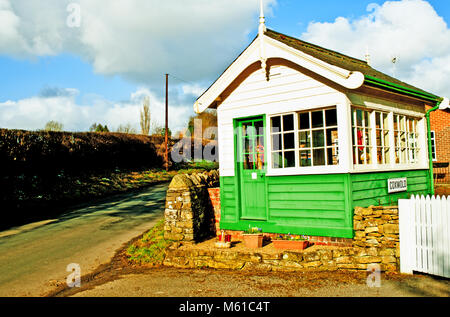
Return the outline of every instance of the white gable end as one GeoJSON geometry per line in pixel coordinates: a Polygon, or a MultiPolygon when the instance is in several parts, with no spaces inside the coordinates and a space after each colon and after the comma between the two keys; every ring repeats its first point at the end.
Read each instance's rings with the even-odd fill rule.
{"type": "MultiPolygon", "coordinates": [[[[236,78],[248,68],[252,64],[270,59],[284,59],[315,73],[346,88],[355,89],[361,86],[364,82],[364,74],[357,72],[352,72],[329,64],[268,37],[264,35],[258,37],[201,97],[197,101],[194,106],[196,112],[201,113],[213,104],[226,88],[230,86],[236,78]]],[[[270,67],[269,81],[272,80],[273,67],[270,67]]],[[[263,73],[261,68],[261,75],[263,73]]]]}

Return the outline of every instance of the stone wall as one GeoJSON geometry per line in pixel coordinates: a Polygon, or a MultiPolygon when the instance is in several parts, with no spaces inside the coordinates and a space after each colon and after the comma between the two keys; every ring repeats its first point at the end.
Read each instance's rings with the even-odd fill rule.
{"type": "Polygon", "coordinates": [[[368,208],[355,207],[353,222],[354,228],[354,235],[353,244],[355,248],[363,250],[370,256],[373,263],[380,263],[384,270],[395,271],[399,269],[400,248],[399,237],[399,212],[397,206],[391,206],[387,207],[381,206],[372,206],[368,208]]]}
{"type": "MultiPolygon", "coordinates": [[[[267,252],[265,248],[251,250],[240,247],[235,247],[225,250],[215,249],[212,243],[208,246],[189,247],[179,246],[168,251],[164,264],[169,266],[194,268],[199,267],[222,268],[235,269],[260,269],[268,271],[299,270],[309,269],[320,270],[367,270],[370,264],[378,264],[382,272],[399,272],[399,240],[398,207],[372,207],[366,208],[356,207],[354,214],[354,224],[355,236],[349,246],[330,245],[315,243],[315,245],[302,251],[291,251],[267,252]]],[[[233,241],[239,240],[239,234],[233,235],[233,241]]]]}
{"type": "MultiPolygon", "coordinates": [[[[264,254],[264,248],[255,250],[244,250],[235,247],[225,250],[215,249],[213,245],[215,238],[211,242],[212,246],[202,250],[202,246],[196,247],[186,247],[179,243],[176,247],[168,251],[164,264],[169,266],[186,267],[239,268],[259,268],[267,270],[304,269],[334,270],[339,269],[366,270],[370,264],[378,264],[382,271],[399,272],[399,226],[398,207],[371,206],[367,208],[355,207],[353,221],[354,229],[354,239],[348,239],[325,237],[307,237],[315,245],[303,251],[280,251],[276,253],[264,254]]],[[[172,180],[167,193],[165,215],[165,238],[180,242],[198,242],[221,233],[219,222],[220,218],[220,190],[217,186],[219,181],[218,171],[199,174],[185,175],[178,175],[172,180]]],[[[233,241],[241,240],[242,231],[225,231],[231,233],[233,241]]],[[[270,240],[275,234],[265,233],[266,237],[270,240]]]]}
{"type": "Polygon", "coordinates": [[[167,192],[165,210],[165,238],[176,241],[184,241],[197,242],[208,237],[215,235],[215,224],[214,211],[209,198],[208,188],[217,187],[219,182],[219,174],[217,170],[209,172],[197,173],[189,175],[185,174],[176,175],[170,184],[167,192]]]}

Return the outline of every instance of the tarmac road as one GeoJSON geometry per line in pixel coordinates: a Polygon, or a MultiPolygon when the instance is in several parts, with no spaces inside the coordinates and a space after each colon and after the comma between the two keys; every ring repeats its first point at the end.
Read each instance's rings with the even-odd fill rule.
{"type": "Polygon", "coordinates": [[[152,228],[163,215],[165,198],[168,183],[151,186],[143,191],[118,195],[89,205],[81,206],[64,214],[57,219],[47,220],[0,232],[0,297],[6,297],[41,296],[49,292],[57,286],[66,283],[66,278],[72,273],[65,270],[70,263],[77,263],[81,270],[81,276],[93,271],[100,265],[109,262],[117,250],[126,242],[152,228]]]}

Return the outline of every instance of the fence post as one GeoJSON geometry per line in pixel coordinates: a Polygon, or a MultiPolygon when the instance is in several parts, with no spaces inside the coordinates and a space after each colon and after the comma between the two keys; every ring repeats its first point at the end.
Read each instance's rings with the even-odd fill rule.
{"type": "Polygon", "coordinates": [[[415,201],[414,196],[410,199],[399,199],[399,227],[400,249],[400,272],[407,274],[413,274],[414,265],[415,239],[415,227],[414,223],[415,217],[415,201]]]}

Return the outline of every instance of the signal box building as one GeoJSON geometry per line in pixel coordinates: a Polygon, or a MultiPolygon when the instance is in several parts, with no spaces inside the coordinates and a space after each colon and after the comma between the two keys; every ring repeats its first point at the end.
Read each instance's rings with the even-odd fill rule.
{"type": "Polygon", "coordinates": [[[442,101],[440,97],[375,70],[367,62],[267,29],[262,14],[258,36],[195,103],[194,108],[198,114],[209,108],[217,109],[218,118],[221,215],[220,229],[241,231],[256,226],[269,233],[285,233],[347,238],[353,238],[353,212],[355,207],[397,204],[398,198],[406,198],[413,194],[428,194],[432,191],[429,165],[426,111],[427,106],[434,107],[442,101]]]}

